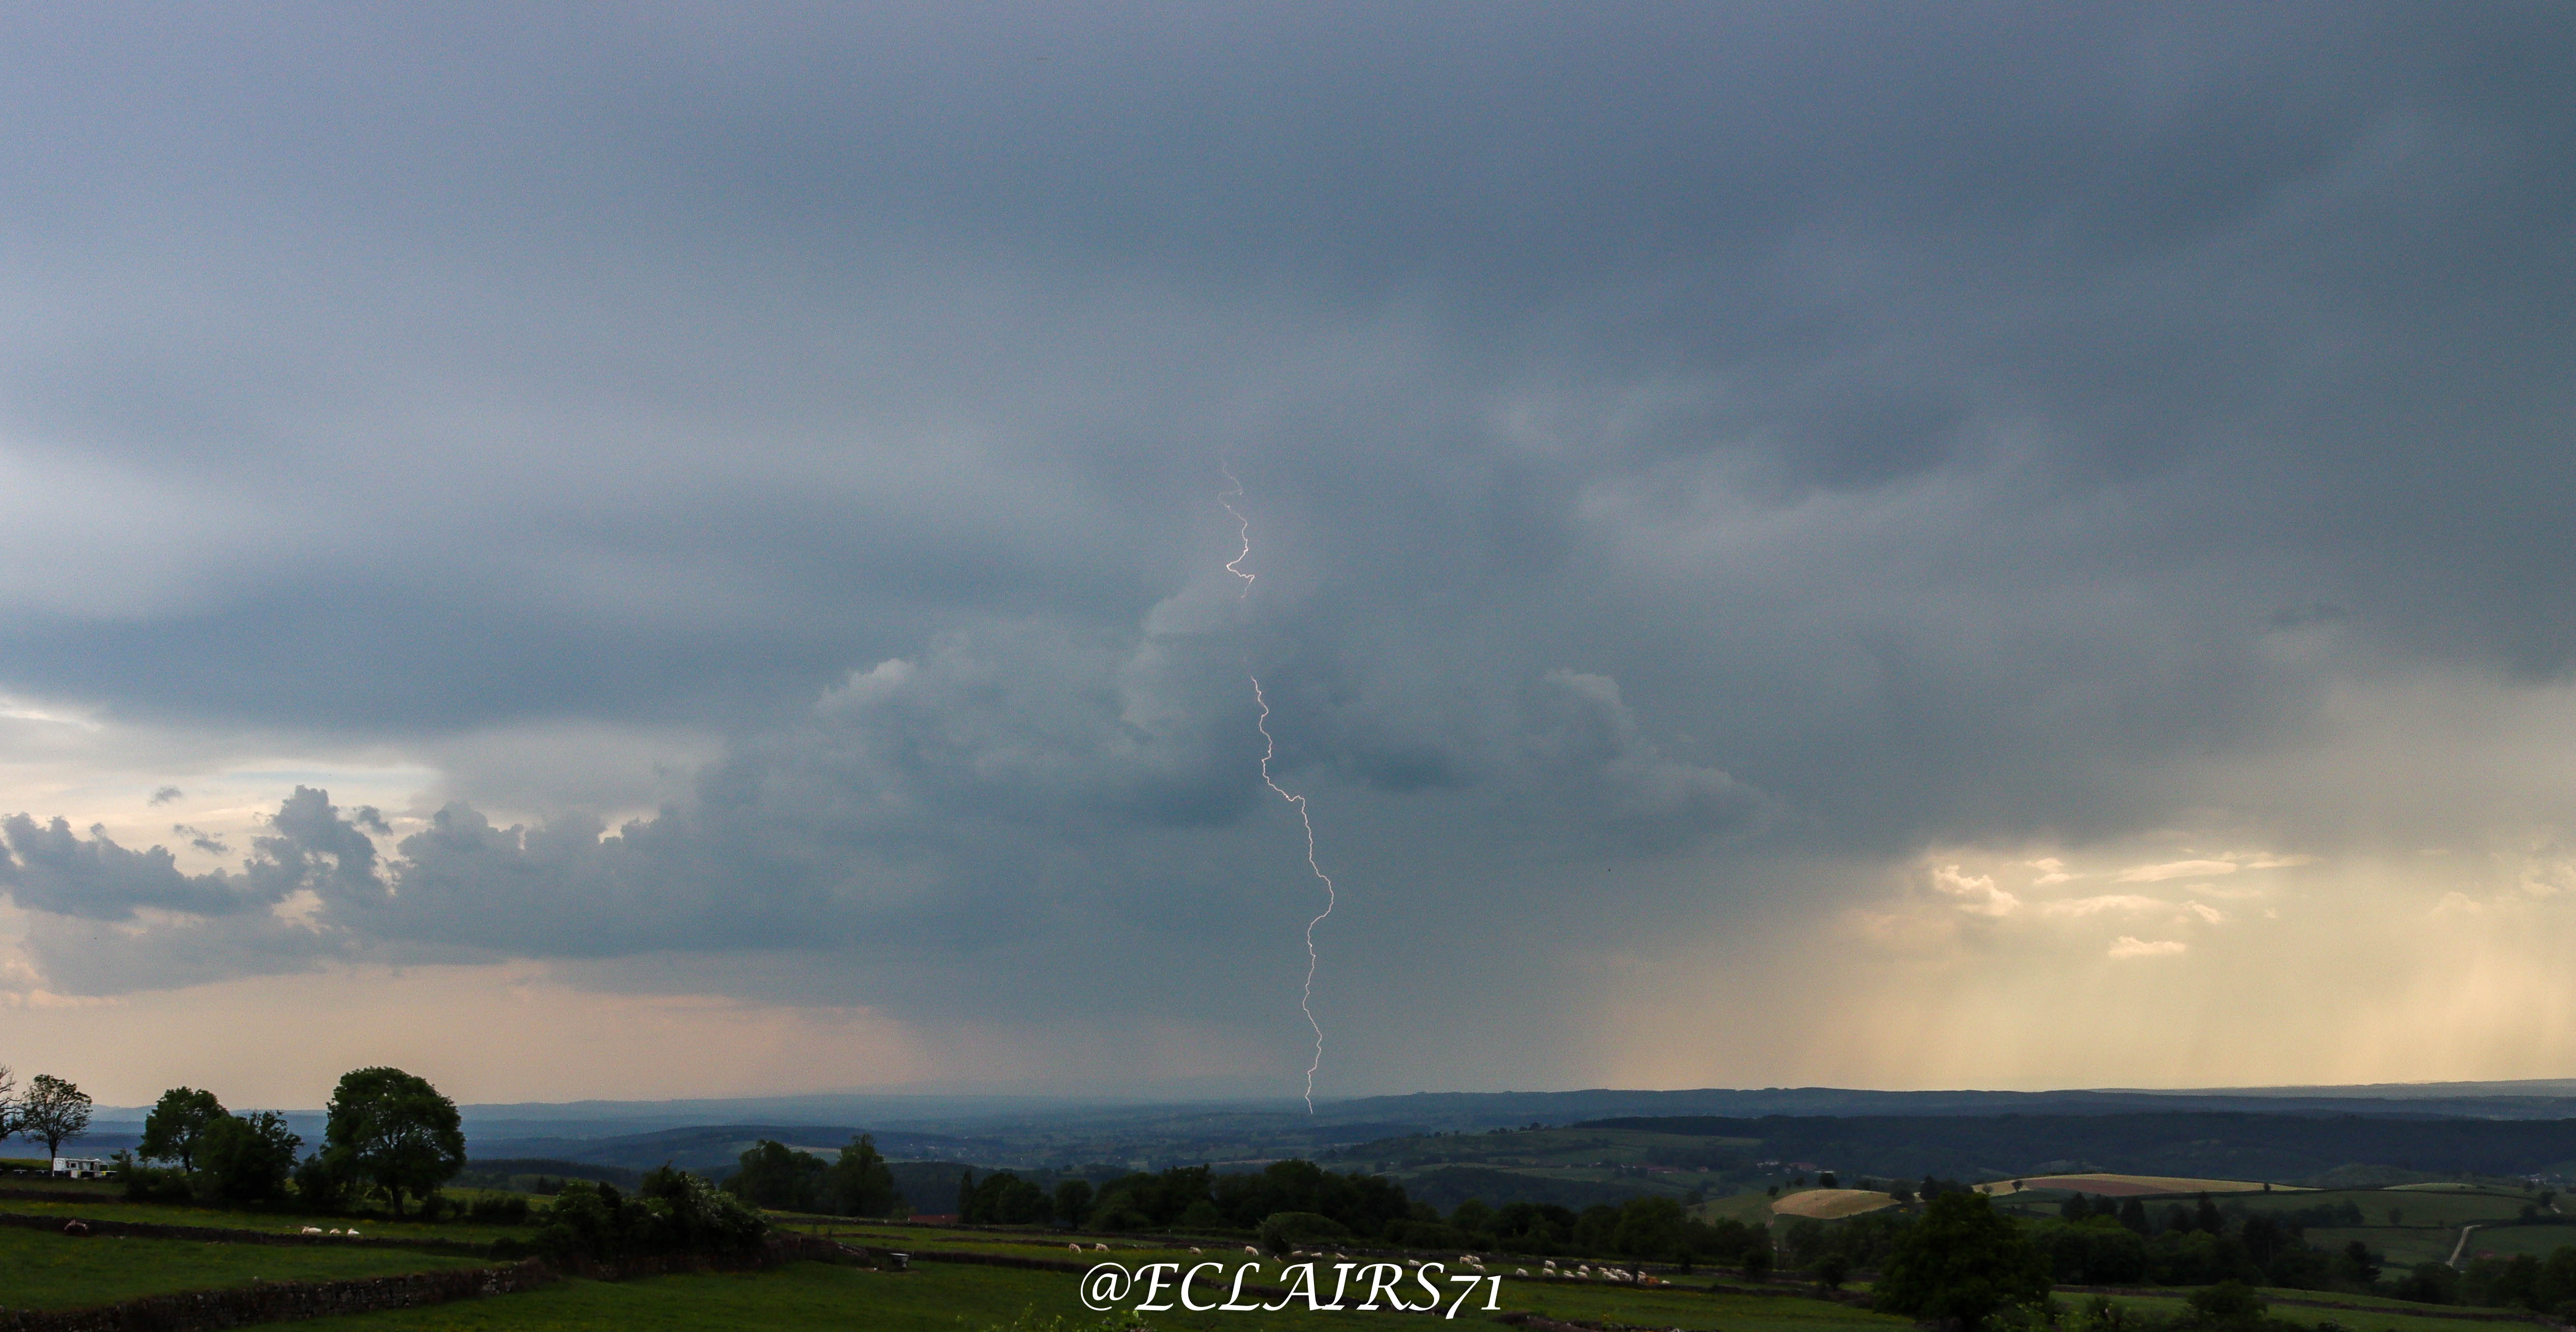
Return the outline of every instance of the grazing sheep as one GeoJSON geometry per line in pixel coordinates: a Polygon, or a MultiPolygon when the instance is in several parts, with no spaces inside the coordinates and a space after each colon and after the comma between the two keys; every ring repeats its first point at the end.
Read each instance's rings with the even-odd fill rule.
{"type": "Polygon", "coordinates": [[[1528,1277],[1530,1274],[1526,1268],[1515,1268],[1515,1275],[1522,1277],[1528,1277]]]}
{"type": "Polygon", "coordinates": [[[328,1234],[336,1236],[344,1233],[340,1228],[331,1228],[328,1232],[328,1234]]]}
{"type": "Polygon", "coordinates": [[[1189,1251],[1194,1254],[1203,1254],[1203,1249],[1197,1246],[1192,1246],[1189,1251]]]}
{"type": "Polygon", "coordinates": [[[1256,1246],[1249,1245],[1245,1245],[1244,1250],[1245,1254],[1258,1256],[1259,1251],[1256,1246]]]}
{"type": "Polygon", "coordinates": [[[321,1235],[325,1233],[321,1227],[305,1226],[300,1229],[299,1233],[303,1235],[321,1235]]]}
{"type": "Polygon", "coordinates": [[[360,1233],[356,1228],[350,1227],[345,1233],[348,1238],[358,1238],[360,1233]]]}
{"type": "Polygon", "coordinates": [[[1107,1252],[1108,1246],[1104,1243],[1096,1243],[1093,1247],[1093,1251],[1098,1252],[1107,1252]]]}
{"type": "Polygon", "coordinates": [[[1077,1253],[1082,1252],[1082,1246],[1077,1242],[1068,1243],[1068,1250],[1077,1253]]]}

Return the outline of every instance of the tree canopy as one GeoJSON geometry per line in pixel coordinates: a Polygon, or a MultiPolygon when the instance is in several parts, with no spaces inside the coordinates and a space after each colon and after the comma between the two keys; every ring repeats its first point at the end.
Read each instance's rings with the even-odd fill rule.
{"type": "Polygon", "coordinates": [[[27,1092],[17,1100],[15,1122],[18,1133],[46,1142],[49,1156],[59,1156],[61,1141],[81,1135],[90,1123],[92,1098],[68,1081],[49,1074],[37,1074],[27,1092]]]}
{"type": "Polygon", "coordinates": [[[1971,1332],[2000,1309],[2045,1301],[2051,1286],[2046,1260],[2009,1217],[1995,1211],[1984,1193],[1945,1192],[1929,1200],[1922,1218],[1899,1239],[1873,1292],[1875,1307],[1928,1320],[1954,1320],[1971,1332]]]}
{"type": "Polygon", "coordinates": [[[325,1156],[336,1172],[368,1182],[387,1197],[396,1218],[402,1217],[404,1196],[426,1196],[463,1168],[466,1152],[460,1117],[454,1103],[422,1078],[389,1066],[354,1070],[341,1078],[328,1106],[325,1156]]]}
{"type": "Polygon", "coordinates": [[[210,1125],[228,1114],[212,1092],[182,1086],[166,1090],[145,1119],[137,1154],[145,1159],[178,1161],[182,1170],[193,1174],[198,1143],[210,1125]]]}

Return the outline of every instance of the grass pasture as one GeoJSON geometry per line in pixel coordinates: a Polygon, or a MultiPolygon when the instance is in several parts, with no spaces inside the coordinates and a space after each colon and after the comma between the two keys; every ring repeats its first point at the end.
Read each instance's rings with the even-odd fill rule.
{"type": "Polygon", "coordinates": [[[2561,1247],[2576,1246],[2576,1225],[2509,1225],[2481,1226],[2470,1234],[2466,1247],[2466,1255],[2471,1258],[2486,1255],[2508,1258],[2525,1254],[2544,1259],[2561,1247]]]}
{"type": "Polygon", "coordinates": [[[1838,1219],[1879,1210],[1896,1204],[1893,1196],[1879,1190],[1837,1189],[1804,1190],[1788,1194],[1771,1203],[1770,1211],[1777,1215],[1822,1220],[1838,1219]]]}
{"type": "Polygon", "coordinates": [[[13,1198],[0,1191],[0,1211],[14,1214],[291,1234],[306,1226],[329,1228],[355,1226],[365,1237],[411,1241],[441,1240],[482,1245],[504,1236],[525,1237],[529,1232],[525,1226],[482,1225],[460,1222],[426,1223],[408,1220],[399,1224],[372,1214],[353,1217],[254,1210],[233,1210],[174,1204],[124,1202],[119,1191],[96,1202],[55,1202],[13,1198]]]}
{"type": "Polygon", "coordinates": [[[2255,1181],[2100,1173],[2085,1173],[2030,1177],[1981,1184],[1974,1187],[1995,1197],[2007,1197],[2020,1192],[2053,1190],[2119,1197],[2209,1193],[2218,1194],[2292,1192],[2290,1187],[2255,1181]]]}
{"type": "Polygon", "coordinates": [[[2308,1244],[2329,1251],[2339,1251],[2356,1239],[2383,1256],[2389,1267],[2402,1268],[2426,1262],[2446,1262],[2457,1245],[2459,1234],[2457,1227],[2409,1227],[2311,1228],[2305,1233],[2308,1244]]]}
{"type": "Polygon", "coordinates": [[[77,1238],[14,1227],[0,1227],[0,1303],[12,1308],[59,1309],[85,1307],[153,1295],[248,1286],[255,1281],[324,1281],[399,1274],[483,1264],[481,1259],[377,1248],[225,1243],[106,1237],[77,1238]]]}
{"type": "MultiPolygon", "coordinates": [[[[2269,1314],[2293,1323],[2312,1325],[2330,1321],[2352,1332],[2512,1332],[2516,1323],[2442,1316],[2445,1306],[2418,1305],[2366,1296],[2274,1289],[2259,1292],[2270,1305],[2269,1314]]],[[[2116,1294],[2107,1298],[2126,1311],[2168,1319],[2178,1318],[2188,1310],[2185,1291],[2169,1295],[2116,1294]]],[[[2058,1296],[2059,1303],[2075,1309],[2093,1297],[2069,1292],[2058,1296]]]]}
{"type": "MultiPolygon", "coordinates": [[[[713,1274],[664,1277],[619,1283],[568,1282],[534,1292],[423,1308],[299,1323],[312,1332],[691,1332],[714,1327],[733,1332],[802,1332],[817,1328],[864,1328],[874,1332],[978,1332],[1028,1313],[1084,1325],[1097,1319],[1079,1305],[1074,1275],[924,1262],[903,1275],[805,1263],[759,1275],[713,1274]]],[[[1567,1320],[1716,1332],[1899,1332],[1908,1321],[1813,1299],[1712,1295],[1695,1285],[1643,1290],[1515,1282],[1505,1280],[1501,1307],[1567,1320]]],[[[1193,1313],[1177,1309],[1148,1315],[1155,1328],[1191,1331],[1417,1326],[1433,1315],[1359,1312],[1193,1313]]],[[[1494,1324],[1479,1302],[1457,1321],[1494,1324]]]]}
{"type": "Polygon", "coordinates": [[[2313,1193],[2229,1198],[2227,1205],[2243,1204],[2250,1211],[2288,1211],[2349,1202],[2360,1210],[2363,1226],[2438,1227],[2456,1228],[2468,1224],[2490,1224],[2517,1221],[2525,1207],[2534,1204],[2535,1196],[2489,1191],[2414,1192],[2391,1189],[2318,1191],[2313,1193]]]}

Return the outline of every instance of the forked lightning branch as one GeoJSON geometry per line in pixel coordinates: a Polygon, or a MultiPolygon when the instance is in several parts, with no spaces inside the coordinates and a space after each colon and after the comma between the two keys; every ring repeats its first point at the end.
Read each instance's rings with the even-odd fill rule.
{"type": "MultiPolygon", "coordinates": [[[[1324,1054],[1324,1035],[1311,1007],[1318,960],[1314,930],[1332,914],[1337,904],[1337,886],[1318,861],[1315,835],[1307,799],[1280,786],[1270,772],[1277,745],[1268,725],[1270,710],[1259,678],[1247,670],[1257,711],[1256,724],[1264,746],[1260,764],[1260,776],[1266,788],[1296,809],[1304,836],[1306,863],[1325,891],[1324,909],[1308,921],[1303,935],[1309,963],[1299,1004],[1314,1036],[1313,1056],[1306,1074],[1303,1100],[1312,1115],[1314,1082],[1324,1054]]],[[[1220,504],[1239,524],[1240,552],[1224,566],[1227,572],[1241,580],[1240,598],[1248,598],[1258,576],[1242,567],[1251,555],[1248,517],[1232,502],[1244,496],[1241,484],[1227,469],[1224,474],[1229,487],[1219,495],[1220,504]]]]}

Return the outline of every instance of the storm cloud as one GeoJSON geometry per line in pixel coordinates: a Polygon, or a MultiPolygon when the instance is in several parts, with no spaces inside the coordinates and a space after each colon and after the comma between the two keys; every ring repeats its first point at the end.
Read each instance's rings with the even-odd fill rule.
{"type": "MultiPolygon", "coordinates": [[[[2292,5],[2257,10],[1818,5],[791,9],[298,7],[14,15],[0,144],[0,724],[29,757],[0,790],[0,869],[33,994],[109,995],[329,966],[561,962],[595,985],[869,1006],[910,1022],[1189,1012],[1255,1046],[1272,1038],[1312,885],[1260,765],[1249,680],[1263,681],[1281,784],[1314,797],[1325,859],[1354,883],[1336,961],[1351,1010],[1411,1009],[1458,1041],[1441,1077],[1530,1084],[1602,1073],[1573,1026],[1649,1009],[1697,1021],[1760,992],[1783,939],[1884,959],[2036,958],[2114,988],[2149,967],[2221,966],[2273,919],[2416,919],[2454,893],[2568,938],[2558,881],[2576,814],[2549,747],[2570,712],[2576,177],[2564,7],[2292,5]],[[1255,583],[1234,580],[1226,476],[1241,478],[1255,583]],[[109,766],[54,730],[134,738],[109,766]]],[[[2333,969],[2371,946],[2282,924],[2268,944],[2333,969]]],[[[1416,1066],[1362,1043],[1347,1088],[1395,1086],[1416,1066]]],[[[1945,1076],[1871,1047],[1852,1079],[1945,1076]]],[[[1746,1046],[1736,1076],[1779,1081],[1795,1056],[1746,1046]]],[[[1922,981],[1963,1016],[2011,1008],[1922,981]]]]}

